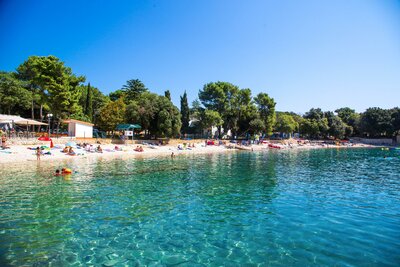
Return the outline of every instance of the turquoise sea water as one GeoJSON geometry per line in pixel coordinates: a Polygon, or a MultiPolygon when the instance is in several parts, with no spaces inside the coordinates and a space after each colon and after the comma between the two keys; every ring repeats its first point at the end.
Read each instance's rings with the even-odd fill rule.
{"type": "Polygon", "coordinates": [[[185,156],[174,158],[115,160],[89,160],[79,163],[65,163],[79,172],[69,177],[55,177],[50,174],[63,165],[59,163],[33,162],[24,165],[24,171],[19,167],[2,168],[0,172],[0,266],[165,266],[400,266],[400,152],[375,149],[319,149],[321,150],[248,152],[211,155],[185,156]]]}

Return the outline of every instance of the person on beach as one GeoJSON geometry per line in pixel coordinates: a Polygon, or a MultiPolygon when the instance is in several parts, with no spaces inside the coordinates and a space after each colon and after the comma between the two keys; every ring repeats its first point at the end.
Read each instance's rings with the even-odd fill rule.
{"type": "Polygon", "coordinates": [[[103,153],[103,151],[100,145],[99,144],[96,150],[96,152],[101,153],[103,153]]]}
{"type": "Polygon", "coordinates": [[[7,139],[5,134],[2,134],[1,139],[1,148],[3,149],[7,149],[8,147],[7,148],[6,143],[7,139]]]}
{"type": "Polygon", "coordinates": [[[5,136],[5,134],[1,128],[0,129],[0,147],[2,147],[3,140],[2,142],[3,139],[3,136],[5,136]]]}
{"type": "Polygon", "coordinates": [[[36,151],[37,160],[40,160],[41,153],[41,149],[42,148],[38,147],[37,146],[36,151]]]}
{"type": "Polygon", "coordinates": [[[142,146],[137,146],[134,150],[134,151],[139,152],[143,152],[144,151],[142,146]]]}
{"type": "Polygon", "coordinates": [[[72,170],[68,168],[62,168],[61,173],[63,175],[67,175],[72,174],[72,170]]]}
{"type": "Polygon", "coordinates": [[[76,155],[75,150],[74,152],[72,147],[70,147],[68,152],[67,155],[74,156],[76,155]]]}

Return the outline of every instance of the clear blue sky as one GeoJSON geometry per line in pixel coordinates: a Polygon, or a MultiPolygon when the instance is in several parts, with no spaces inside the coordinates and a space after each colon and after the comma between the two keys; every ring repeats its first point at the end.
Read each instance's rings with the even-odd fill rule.
{"type": "Polygon", "coordinates": [[[277,101],[277,110],[286,111],[305,112],[313,107],[320,107],[324,110],[334,110],[340,107],[349,106],[360,112],[371,106],[389,108],[400,105],[400,1],[373,0],[279,1],[272,0],[250,1],[179,0],[167,1],[104,1],[94,0],[44,1],[0,0],[0,70],[12,71],[31,55],[56,55],[79,75],[85,75],[88,81],[106,94],[120,88],[129,79],[141,79],[152,92],[161,94],[169,88],[173,101],[179,108],[179,97],[187,89],[189,102],[196,98],[204,84],[213,81],[228,81],[242,88],[251,88],[254,95],[265,91],[277,101]]]}

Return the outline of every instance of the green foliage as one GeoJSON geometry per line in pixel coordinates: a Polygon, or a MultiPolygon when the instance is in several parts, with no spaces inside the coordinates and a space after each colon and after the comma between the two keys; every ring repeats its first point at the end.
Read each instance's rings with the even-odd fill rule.
{"type": "Polygon", "coordinates": [[[326,137],[328,136],[329,124],[328,118],[332,115],[334,116],[335,115],[330,113],[326,113],[324,114],[320,108],[315,109],[313,108],[304,115],[304,120],[300,125],[300,129],[302,133],[307,135],[313,138],[321,138],[326,137]]]}
{"type": "Polygon", "coordinates": [[[275,109],[276,104],[273,98],[271,98],[265,93],[259,93],[254,99],[257,105],[260,116],[260,119],[264,120],[265,128],[264,130],[267,135],[271,135],[276,118],[275,109]]]}
{"type": "Polygon", "coordinates": [[[84,114],[89,118],[89,121],[92,121],[93,113],[93,92],[92,88],[89,83],[87,87],[86,99],[85,110],[84,114]]]}
{"type": "Polygon", "coordinates": [[[123,98],[120,98],[119,100],[113,101],[108,102],[104,107],[100,109],[100,113],[98,119],[98,126],[102,129],[106,131],[114,131],[117,125],[125,122],[125,117],[126,105],[123,98]]]}
{"type": "Polygon", "coordinates": [[[166,90],[164,94],[165,97],[170,101],[171,101],[171,95],[169,90],[166,90]]]}
{"type": "Polygon", "coordinates": [[[251,133],[255,133],[263,131],[265,128],[264,120],[263,120],[259,118],[255,118],[249,122],[249,126],[252,130],[251,133]]]}
{"type": "Polygon", "coordinates": [[[143,93],[148,91],[148,90],[142,82],[138,79],[130,79],[132,80],[128,80],[124,86],[123,85],[122,90],[125,94],[125,98],[127,104],[128,103],[131,101],[135,100],[143,93]]]}
{"type": "Polygon", "coordinates": [[[223,121],[221,115],[216,111],[207,109],[202,112],[201,119],[201,124],[203,129],[207,129],[212,127],[213,126],[218,127],[222,125],[223,123],[223,121]]]}
{"type": "Polygon", "coordinates": [[[350,128],[346,131],[346,136],[349,136],[354,133],[358,134],[360,131],[359,124],[360,126],[360,114],[356,113],[355,110],[352,109],[348,107],[344,107],[336,110],[335,111],[345,124],[346,124],[351,127],[351,131],[350,128]]]}
{"type": "Polygon", "coordinates": [[[74,119],[87,122],[91,122],[91,119],[86,115],[82,113],[73,113],[75,114],[71,114],[70,117],[72,119],[74,119]]]}
{"type": "Polygon", "coordinates": [[[318,138],[318,136],[320,132],[319,128],[319,124],[317,120],[313,119],[309,119],[305,118],[300,124],[300,132],[304,135],[314,138],[318,138]]]}
{"type": "Polygon", "coordinates": [[[332,136],[336,138],[343,139],[346,134],[346,129],[347,129],[347,133],[349,133],[349,129],[346,127],[348,127],[341,119],[341,118],[337,116],[333,116],[329,122],[329,128],[328,133],[332,136]]]}
{"type": "Polygon", "coordinates": [[[292,115],[284,113],[278,113],[277,115],[275,127],[275,131],[279,131],[278,132],[290,134],[294,132],[299,126],[297,122],[295,120],[292,115]]]}
{"type": "Polygon", "coordinates": [[[392,120],[393,132],[397,134],[400,134],[400,108],[397,107],[392,109],[392,116],[391,114],[392,120]]]}
{"type": "Polygon", "coordinates": [[[262,130],[257,129],[250,125],[251,121],[259,118],[257,111],[257,109],[252,100],[251,90],[247,88],[245,89],[240,89],[237,93],[232,99],[232,103],[229,112],[229,116],[226,117],[230,122],[230,128],[234,137],[238,135],[243,134],[248,131],[252,132],[256,131],[258,132],[262,130]]]}
{"type": "MultiPolygon", "coordinates": [[[[230,83],[226,82],[220,82],[214,82],[204,85],[203,90],[200,90],[199,94],[199,98],[204,107],[208,110],[216,111],[221,116],[223,123],[223,129],[229,129],[234,127],[236,118],[234,115],[235,111],[235,103],[237,95],[239,91],[238,87],[230,83]]],[[[221,136],[221,126],[218,127],[219,136],[221,136]]]]}
{"type": "Polygon", "coordinates": [[[126,92],[120,89],[119,89],[115,91],[110,93],[109,95],[109,99],[112,101],[116,101],[121,98],[125,98],[126,94],[126,92]]]}
{"type": "Polygon", "coordinates": [[[180,131],[181,125],[180,113],[177,107],[176,107],[165,97],[153,93],[145,92],[140,95],[136,101],[131,101],[127,107],[126,112],[126,118],[129,123],[138,123],[143,127],[141,128],[151,134],[164,137],[172,137],[178,135],[180,131]]]}
{"type": "Polygon", "coordinates": [[[127,122],[132,123],[136,123],[140,124],[143,130],[147,131],[151,130],[154,123],[154,119],[159,109],[157,106],[158,95],[153,93],[145,92],[136,101],[132,101],[128,104],[127,109],[127,122]]]}
{"type": "Polygon", "coordinates": [[[1,72],[0,75],[0,113],[6,113],[10,114],[14,113],[18,113],[18,108],[27,109],[31,105],[32,97],[32,93],[24,88],[24,84],[19,80],[15,77],[15,75],[11,73],[1,72]]]}
{"type": "Polygon", "coordinates": [[[373,108],[368,108],[365,112],[361,114],[361,128],[364,133],[372,137],[391,136],[393,132],[392,121],[392,114],[391,110],[387,110],[375,107],[373,108]]]}
{"type": "Polygon", "coordinates": [[[179,109],[173,105],[171,101],[168,98],[160,96],[158,99],[158,105],[159,109],[158,113],[156,117],[156,126],[153,130],[158,136],[167,137],[173,137],[179,134],[182,125],[181,121],[181,117],[179,109]]]}
{"type": "Polygon", "coordinates": [[[276,102],[264,92],[253,98],[250,89],[242,89],[230,83],[218,81],[205,84],[199,92],[199,100],[193,101],[191,110],[188,104],[186,90],[181,97],[180,111],[172,104],[170,90],[165,91],[165,97],[150,93],[143,83],[137,79],[128,80],[122,89],[113,92],[106,96],[97,88],[83,85],[84,77],[73,74],[72,70],[55,56],[31,56],[17,68],[17,73],[0,72],[0,113],[11,113],[28,114],[30,109],[32,119],[39,114],[39,118],[43,118],[43,112],[50,112],[54,114],[56,121],[66,117],[92,122],[106,130],[114,130],[116,124],[124,122],[139,123],[148,134],[172,137],[178,135],[181,128],[183,133],[194,132],[189,126],[189,119],[197,121],[198,129],[206,129],[212,126],[217,126],[221,137],[222,127],[226,133],[230,129],[233,135],[240,135],[263,132],[269,135],[273,130],[289,133],[299,130],[303,135],[315,138],[333,137],[340,138],[363,134],[371,137],[390,136],[400,133],[400,108],[389,109],[371,108],[360,114],[348,107],[340,108],[332,112],[324,112],[318,108],[312,108],[302,117],[294,113],[285,112],[276,114],[275,109],[276,102]]]}
{"type": "Polygon", "coordinates": [[[187,133],[189,126],[190,117],[190,113],[187,96],[186,90],[183,95],[183,96],[180,97],[180,104],[181,108],[180,110],[181,114],[182,128],[182,133],[187,133]]]}
{"type": "Polygon", "coordinates": [[[42,57],[38,56],[32,56],[17,68],[19,78],[25,81],[29,84],[28,88],[32,91],[33,94],[38,96],[40,105],[47,104],[56,118],[63,118],[73,113],[78,113],[83,109],[79,104],[79,100],[81,96],[81,91],[78,85],[86,80],[83,76],[75,76],[70,68],[65,66],[57,57],[53,56],[42,57]]]}

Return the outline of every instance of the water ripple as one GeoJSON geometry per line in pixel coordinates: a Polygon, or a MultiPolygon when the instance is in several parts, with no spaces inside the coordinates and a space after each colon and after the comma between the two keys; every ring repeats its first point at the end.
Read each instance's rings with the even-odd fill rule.
{"type": "Polygon", "coordinates": [[[53,169],[63,167],[58,163],[29,163],[23,172],[14,169],[0,170],[0,256],[0,265],[41,265],[166,266],[224,266],[228,265],[237,266],[397,266],[400,261],[400,189],[400,159],[397,151],[384,151],[376,149],[322,150],[265,152],[218,155],[195,155],[171,159],[138,159],[108,161],[89,159],[85,162],[70,162],[62,163],[78,172],[68,177],[52,177],[53,169]]]}

